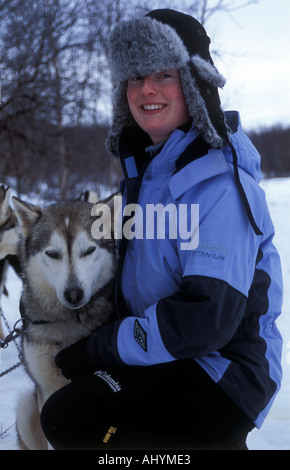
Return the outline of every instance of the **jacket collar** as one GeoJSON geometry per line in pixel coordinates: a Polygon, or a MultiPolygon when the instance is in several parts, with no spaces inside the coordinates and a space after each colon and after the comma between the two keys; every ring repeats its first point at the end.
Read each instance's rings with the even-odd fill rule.
{"type": "MultiPolygon", "coordinates": [[[[119,143],[119,156],[124,176],[126,181],[133,178],[139,177],[143,174],[150,162],[154,159],[154,167],[158,168],[158,171],[170,171],[171,174],[180,169],[191,160],[195,157],[196,153],[192,151],[191,144],[198,137],[199,132],[191,122],[175,130],[164,144],[159,146],[153,146],[150,138],[141,128],[125,128],[121,135],[119,143]],[[158,153],[158,159],[154,158],[158,153]],[[180,162],[177,161],[182,157],[180,162]],[[159,150],[156,153],[155,149],[159,150]]],[[[200,157],[207,153],[205,150],[210,148],[200,136],[201,149],[197,152],[200,157]]],[[[198,147],[194,145],[194,151],[198,147]]]]}

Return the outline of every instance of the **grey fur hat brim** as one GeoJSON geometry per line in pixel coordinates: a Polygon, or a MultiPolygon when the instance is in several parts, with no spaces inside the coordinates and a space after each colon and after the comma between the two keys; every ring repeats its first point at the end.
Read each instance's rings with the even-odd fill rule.
{"type": "MultiPolygon", "coordinates": [[[[108,150],[116,156],[119,137],[123,128],[136,125],[131,115],[127,101],[127,80],[131,77],[140,75],[145,76],[168,69],[178,69],[184,94],[190,115],[193,119],[195,124],[208,144],[214,148],[221,148],[226,141],[224,129],[213,121],[208,100],[216,97],[218,87],[223,87],[225,83],[224,79],[219,73],[211,61],[205,59],[198,54],[190,55],[180,36],[173,27],[151,17],[146,17],[126,21],[122,21],[116,26],[111,35],[109,48],[110,52],[109,57],[112,78],[115,88],[113,96],[113,120],[106,144],[108,150]]],[[[219,117],[223,114],[219,109],[219,117]]]]}

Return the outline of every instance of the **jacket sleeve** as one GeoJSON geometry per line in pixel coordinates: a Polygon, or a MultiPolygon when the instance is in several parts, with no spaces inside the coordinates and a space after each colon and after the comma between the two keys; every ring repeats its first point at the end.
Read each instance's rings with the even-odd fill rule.
{"type": "Polygon", "coordinates": [[[93,358],[96,347],[103,364],[110,365],[123,363],[133,365],[149,365],[186,358],[198,358],[221,348],[231,339],[235,332],[246,308],[247,298],[225,282],[217,279],[201,276],[188,276],[183,279],[180,291],[171,296],[164,298],[146,310],[144,318],[128,317],[120,321],[114,322],[102,328],[91,339],[90,352],[93,358]]]}

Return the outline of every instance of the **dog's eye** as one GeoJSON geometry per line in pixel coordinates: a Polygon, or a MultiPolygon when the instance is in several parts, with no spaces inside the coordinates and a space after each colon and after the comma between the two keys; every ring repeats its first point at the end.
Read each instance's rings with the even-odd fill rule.
{"type": "Polygon", "coordinates": [[[59,252],[52,250],[48,250],[46,251],[45,252],[45,253],[49,258],[57,260],[61,259],[61,254],[59,252]]]}
{"type": "Polygon", "coordinates": [[[96,247],[94,246],[92,246],[90,247],[82,253],[82,256],[85,257],[91,255],[96,249],[96,247]]]}

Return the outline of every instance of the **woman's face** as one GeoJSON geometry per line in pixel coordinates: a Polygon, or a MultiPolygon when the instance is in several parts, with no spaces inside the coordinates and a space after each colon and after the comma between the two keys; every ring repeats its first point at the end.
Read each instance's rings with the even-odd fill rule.
{"type": "Polygon", "coordinates": [[[178,71],[174,69],[155,72],[148,76],[139,76],[133,77],[128,80],[127,93],[128,104],[133,117],[137,123],[150,137],[154,145],[156,145],[166,140],[173,130],[189,121],[190,117],[182,89],[178,71]]]}

